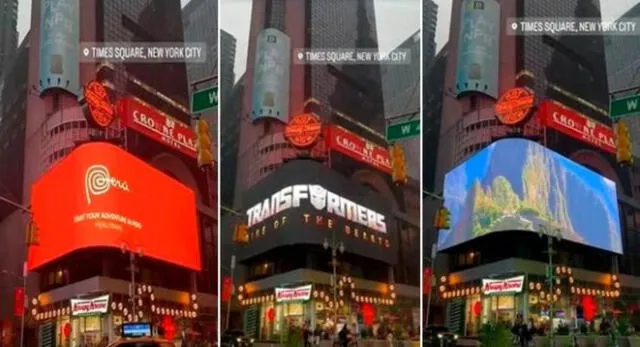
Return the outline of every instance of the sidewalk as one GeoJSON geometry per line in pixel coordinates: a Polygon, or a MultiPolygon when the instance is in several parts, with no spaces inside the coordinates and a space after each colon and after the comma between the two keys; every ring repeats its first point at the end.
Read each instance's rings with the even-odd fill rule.
{"type": "MultiPolygon", "coordinates": [[[[387,347],[387,340],[358,340],[358,347],[387,347]]],[[[394,341],[393,347],[420,347],[420,341],[394,341]]],[[[274,342],[255,342],[252,347],[277,347],[282,346],[280,343],[274,342]]],[[[319,347],[333,347],[333,343],[329,340],[324,340],[320,342],[319,347]]]]}

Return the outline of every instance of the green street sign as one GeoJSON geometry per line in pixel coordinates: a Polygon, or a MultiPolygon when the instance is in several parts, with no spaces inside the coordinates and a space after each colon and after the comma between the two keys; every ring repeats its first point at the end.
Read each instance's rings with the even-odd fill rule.
{"type": "Polygon", "coordinates": [[[197,91],[192,94],[191,101],[191,113],[193,114],[202,112],[209,109],[214,108],[218,106],[218,86],[213,87],[197,91]]]}
{"type": "Polygon", "coordinates": [[[387,141],[393,141],[411,138],[420,135],[420,119],[415,119],[417,120],[413,120],[392,124],[387,126],[386,131],[386,135],[387,141]]]}
{"type": "Polygon", "coordinates": [[[609,110],[609,114],[610,118],[614,120],[634,115],[640,114],[640,95],[633,95],[629,96],[610,100],[609,110]]]}

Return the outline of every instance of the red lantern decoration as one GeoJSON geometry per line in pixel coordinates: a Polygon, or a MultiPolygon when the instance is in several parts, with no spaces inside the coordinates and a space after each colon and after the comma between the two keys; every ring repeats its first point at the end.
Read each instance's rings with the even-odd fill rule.
{"type": "Polygon", "coordinates": [[[476,301],[473,306],[473,313],[477,316],[481,315],[482,311],[482,302],[480,301],[476,301]]]}
{"type": "Polygon", "coordinates": [[[365,303],[361,304],[361,312],[364,324],[367,325],[372,325],[376,314],[375,309],[373,305],[369,303],[365,303]]]}
{"type": "Polygon", "coordinates": [[[431,288],[431,279],[432,275],[430,266],[424,269],[423,274],[423,294],[427,294],[430,292],[431,288]]]}
{"type": "Polygon", "coordinates": [[[269,322],[273,322],[275,318],[275,312],[274,308],[269,308],[267,312],[267,319],[269,322]]]}
{"type": "Polygon", "coordinates": [[[24,315],[25,307],[25,291],[23,287],[16,287],[14,293],[14,314],[15,316],[20,317],[24,315]]]}
{"type": "Polygon", "coordinates": [[[168,340],[171,341],[175,340],[176,334],[176,325],[172,317],[168,316],[164,316],[161,322],[161,325],[164,331],[163,337],[168,340]]]}
{"type": "Polygon", "coordinates": [[[222,302],[227,302],[230,300],[232,293],[232,288],[233,284],[231,278],[227,276],[228,277],[224,277],[223,281],[222,292],[221,298],[222,302]]]}
{"type": "Polygon", "coordinates": [[[72,329],[70,323],[65,323],[67,324],[64,324],[62,329],[62,333],[65,338],[69,338],[69,337],[71,334],[72,329]]]}
{"type": "Polygon", "coordinates": [[[595,318],[597,311],[597,304],[595,300],[594,300],[592,296],[582,296],[581,300],[581,304],[583,308],[583,315],[585,320],[587,321],[591,321],[595,318]]]}

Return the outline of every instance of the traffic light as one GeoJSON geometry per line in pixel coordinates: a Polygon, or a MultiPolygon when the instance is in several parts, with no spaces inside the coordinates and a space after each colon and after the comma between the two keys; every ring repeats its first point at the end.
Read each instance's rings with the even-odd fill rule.
{"type": "Polygon", "coordinates": [[[241,244],[245,244],[249,243],[249,233],[247,225],[243,223],[237,223],[234,228],[233,241],[236,243],[241,244]]]}
{"type": "Polygon", "coordinates": [[[443,206],[438,209],[434,218],[434,225],[433,225],[435,229],[439,230],[443,229],[446,230],[450,228],[450,211],[445,207],[443,206]]]}
{"type": "Polygon", "coordinates": [[[397,144],[392,144],[390,152],[391,156],[392,164],[392,181],[397,185],[402,185],[406,184],[408,179],[407,176],[406,164],[404,152],[403,148],[397,144]]]}
{"type": "Polygon", "coordinates": [[[37,226],[33,221],[29,221],[26,227],[26,243],[28,246],[33,245],[39,245],[39,231],[37,226]]]}
{"type": "Polygon", "coordinates": [[[617,141],[616,145],[617,151],[616,157],[619,164],[624,165],[632,165],[633,163],[632,146],[628,128],[626,124],[619,121],[616,126],[616,137],[617,141]]]}
{"type": "Polygon", "coordinates": [[[202,119],[198,119],[196,122],[195,130],[197,138],[197,158],[198,166],[201,167],[209,166],[213,164],[212,141],[210,137],[209,126],[206,120],[202,119]]]}

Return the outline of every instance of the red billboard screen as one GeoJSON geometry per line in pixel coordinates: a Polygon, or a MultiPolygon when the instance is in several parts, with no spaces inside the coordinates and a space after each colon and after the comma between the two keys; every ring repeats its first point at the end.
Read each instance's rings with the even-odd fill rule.
{"type": "Polygon", "coordinates": [[[191,189],[120,148],[111,144],[94,142],[79,146],[68,156],[46,173],[33,185],[31,197],[33,216],[39,235],[39,244],[30,246],[28,257],[29,271],[76,250],[94,247],[126,248],[136,251],[141,251],[143,255],[199,271],[201,267],[195,193],[191,189]]]}
{"type": "Polygon", "coordinates": [[[599,123],[580,113],[551,100],[545,100],[538,106],[538,116],[541,124],[575,139],[582,141],[610,153],[615,154],[616,152],[615,136],[612,128],[603,124],[599,123]]]}
{"type": "Polygon", "coordinates": [[[326,141],[328,148],[374,167],[375,168],[386,173],[391,173],[392,166],[389,152],[387,148],[370,142],[356,134],[338,126],[331,125],[327,127],[326,141]]]}
{"type": "Polygon", "coordinates": [[[136,131],[158,142],[162,143],[179,151],[182,153],[194,158],[196,157],[196,135],[189,125],[182,122],[133,97],[129,96],[118,100],[118,112],[126,127],[136,131]]]}

